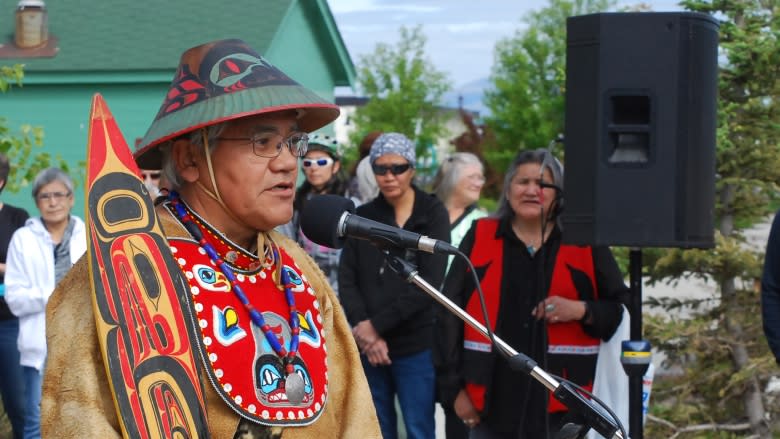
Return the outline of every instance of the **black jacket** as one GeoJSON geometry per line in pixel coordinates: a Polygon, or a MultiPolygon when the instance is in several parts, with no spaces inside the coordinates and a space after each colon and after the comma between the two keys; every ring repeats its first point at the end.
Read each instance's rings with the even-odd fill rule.
{"type": "MultiPolygon", "coordinates": [[[[7,251],[11,237],[16,230],[24,225],[29,216],[26,210],[6,204],[3,204],[0,210],[0,263],[6,263],[7,251]]],[[[16,317],[12,314],[3,297],[0,296],[0,320],[16,319],[16,317]]],[[[0,284],[4,284],[4,274],[0,273],[0,284]]]]}
{"type": "MultiPolygon", "coordinates": [[[[387,342],[391,358],[396,355],[409,355],[431,348],[433,337],[433,311],[434,301],[427,294],[403,279],[388,266],[381,251],[368,241],[349,238],[346,242],[341,255],[339,274],[339,288],[340,300],[352,327],[364,320],[369,319],[376,330],[387,342]]],[[[449,243],[449,216],[443,204],[435,197],[414,187],[415,197],[412,213],[403,229],[449,243]]],[[[417,267],[420,276],[432,285],[437,286],[442,283],[447,261],[446,255],[437,255],[401,249],[389,249],[391,254],[402,257],[417,267]]],[[[394,209],[381,195],[357,209],[357,215],[396,227],[394,209]]]]}
{"type": "Polygon", "coordinates": [[[771,350],[778,364],[780,364],[780,210],[775,216],[770,231],[767,244],[761,286],[761,301],[764,332],[771,350]]]}

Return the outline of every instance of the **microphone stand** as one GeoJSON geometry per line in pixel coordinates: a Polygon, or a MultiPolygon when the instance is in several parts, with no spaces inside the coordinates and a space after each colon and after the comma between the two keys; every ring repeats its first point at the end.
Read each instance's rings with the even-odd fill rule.
{"type": "MultiPolygon", "coordinates": [[[[558,381],[537,365],[535,361],[526,355],[518,352],[497,336],[493,335],[492,343],[506,359],[513,370],[520,371],[531,376],[553,393],[554,397],[573,411],[582,416],[590,427],[606,438],[611,439],[625,439],[615,423],[602,408],[594,405],[577,391],[571,383],[558,381]]],[[[440,292],[421,277],[415,267],[401,258],[392,255],[385,251],[385,257],[391,269],[408,282],[417,286],[459,318],[487,338],[491,339],[487,330],[482,324],[440,292]]]]}

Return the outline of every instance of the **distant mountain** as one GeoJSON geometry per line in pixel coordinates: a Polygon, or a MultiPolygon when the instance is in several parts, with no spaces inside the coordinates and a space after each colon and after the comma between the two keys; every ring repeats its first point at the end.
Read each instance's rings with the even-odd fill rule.
{"type": "Polygon", "coordinates": [[[462,97],[464,108],[473,111],[479,112],[480,116],[489,115],[489,110],[483,103],[483,99],[484,91],[492,86],[488,78],[484,78],[464,84],[458,87],[452,91],[444,95],[443,99],[445,106],[449,107],[458,108],[460,98],[462,97]]]}

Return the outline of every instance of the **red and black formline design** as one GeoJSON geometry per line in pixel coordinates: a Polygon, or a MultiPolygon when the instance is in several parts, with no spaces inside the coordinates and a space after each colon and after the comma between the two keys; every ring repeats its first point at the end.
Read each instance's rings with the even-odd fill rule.
{"type": "Polygon", "coordinates": [[[128,147],[102,96],[97,94],[93,97],[88,142],[87,199],[86,208],[89,227],[88,255],[93,293],[93,309],[104,361],[124,437],[133,439],[180,438],[209,438],[202,386],[193,350],[197,346],[192,321],[188,287],[172,255],[155,213],[153,203],[139,176],[139,171],[128,147]]]}

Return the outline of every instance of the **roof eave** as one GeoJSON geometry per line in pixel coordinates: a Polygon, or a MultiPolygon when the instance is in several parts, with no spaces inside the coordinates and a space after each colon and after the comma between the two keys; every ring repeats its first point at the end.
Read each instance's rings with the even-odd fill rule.
{"type": "Polygon", "coordinates": [[[341,67],[340,76],[334,77],[336,86],[346,86],[354,89],[356,78],[356,70],[354,64],[343,40],[340,32],[326,0],[315,0],[314,3],[326,26],[325,25],[330,38],[326,39],[333,42],[333,49],[341,67]]]}
{"type": "Polygon", "coordinates": [[[165,84],[170,83],[171,79],[175,73],[175,69],[164,69],[166,70],[143,71],[56,71],[34,72],[25,72],[24,86],[38,85],[99,84],[112,84],[131,83],[135,84],[144,83],[161,83],[165,84]]]}

